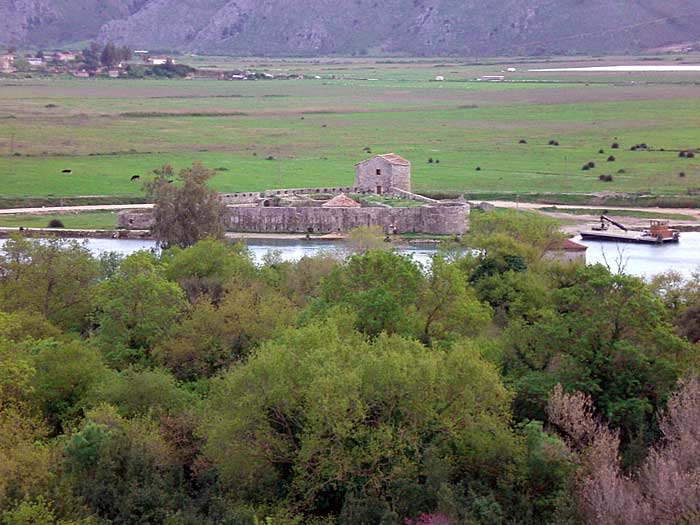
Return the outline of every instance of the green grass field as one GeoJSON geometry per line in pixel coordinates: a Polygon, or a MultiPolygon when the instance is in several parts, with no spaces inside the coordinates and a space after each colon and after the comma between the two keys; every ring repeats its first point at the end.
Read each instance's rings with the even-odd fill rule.
{"type": "Polygon", "coordinates": [[[369,147],[373,154],[393,151],[413,161],[413,183],[416,190],[547,192],[643,192],[680,195],[700,186],[700,155],[693,159],[678,158],[678,150],[700,148],[700,76],[648,76],[535,74],[523,70],[544,64],[518,63],[517,82],[497,83],[467,81],[479,75],[499,72],[505,63],[496,61],[481,65],[429,60],[360,60],[233,62],[220,58],[198,57],[199,65],[230,67],[256,64],[271,72],[292,71],[307,74],[307,80],[232,82],[197,80],[146,80],[0,79],[0,197],[109,195],[138,196],[149,171],[167,162],[181,168],[196,160],[218,170],[213,183],[221,192],[250,191],[278,187],[309,187],[351,184],[354,164],[368,156],[363,149],[369,147]],[[631,145],[646,142],[653,151],[628,151],[631,145]],[[593,160],[596,168],[582,172],[581,165],[593,160]],[[613,182],[598,181],[600,174],[613,174],[613,182]],[[446,77],[446,82],[431,81],[438,74],[446,77]],[[546,145],[551,139],[559,140],[560,147],[546,145]],[[609,154],[616,157],[615,162],[605,162],[609,154]],[[622,148],[609,149],[616,140],[622,148]]]}
{"type": "Polygon", "coordinates": [[[23,214],[0,215],[0,227],[15,227],[38,228],[44,228],[48,227],[50,221],[56,219],[61,221],[66,229],[106,229],[110,230],[114,229],[117,222],[117,212],[82,212],[80,213],[41,215],[23,214]]]}

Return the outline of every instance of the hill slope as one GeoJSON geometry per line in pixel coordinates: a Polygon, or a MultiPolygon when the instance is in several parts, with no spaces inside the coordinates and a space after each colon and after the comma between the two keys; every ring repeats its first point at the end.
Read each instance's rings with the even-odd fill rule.
{"type": "Polygon", "coordinates": [[[407,53],[414,55],[475,55],[565,53],[609,53],[632,52],[676,43],[700,40],[700,6],[696,0],[500,0],[347,0],[341,3],[331,0],[138,0],[10,0],[0,4],[0,40],[22,44],[47,45],[97,38],[140,48],[178,50],[205,53],[264,54],[278,55],[293,54],[407,53]]]}

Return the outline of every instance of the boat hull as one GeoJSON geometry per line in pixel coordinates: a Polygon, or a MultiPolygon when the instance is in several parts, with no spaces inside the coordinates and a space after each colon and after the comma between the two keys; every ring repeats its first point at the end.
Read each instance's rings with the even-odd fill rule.
{"type": "Polygon", "coordinates": [[[604,231],[581,231],[580,233],[582,240],[587,240],[604,241],[622,243],[648,244],[657,245],[679,243],[679,237],[677,233],[671,237],[663,238],[644,234],[640,232],[632,232],[616,233],[604,231]]]}

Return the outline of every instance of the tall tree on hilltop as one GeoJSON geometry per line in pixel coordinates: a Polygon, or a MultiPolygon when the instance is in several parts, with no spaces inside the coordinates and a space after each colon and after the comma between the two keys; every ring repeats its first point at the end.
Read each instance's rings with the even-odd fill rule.
{"type": "Polygon", "coordinates": [[[164,248],[175,246],[185,248],[206,237],[223,238],[224,228],[222,220],[225,208],[216,191],[208,187],[207,182],[213,177],[214,172],[205,168],[201,163],[195,162],[192,167],[184,169],[175,177],[172,167],[167,165],[154,171],[156,177],[145,185],[146,194],[155,203],[153,233],[159,240],[159,244],[164,248]]]}

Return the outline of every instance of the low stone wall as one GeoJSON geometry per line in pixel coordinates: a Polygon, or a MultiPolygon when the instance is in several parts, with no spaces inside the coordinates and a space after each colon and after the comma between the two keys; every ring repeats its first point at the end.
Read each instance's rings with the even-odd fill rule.
{"type": "Polygon", "coordinates": [[[220,197],[223,203],[227,205],[248,204],[254,204],[258,202],[263,198],[260,192],[242,192],[244,193],[220,194],[220,197]]]}
{"type": "MultiPolygon", "coordinates": [[[[388,231],[394,228],[400,233],[421,233],[439,235],[461,234],[467,232],[468,224],[469,205],[460,203],[451,203],[432,206],[398,208],[376,207],[350,208],[296,207],[257,207],[233,206],[228,208],[225,224],[227,230],[239,232],[274,233],[324,233],[343,232],[362,226],[378,226],[388,231]]],[[[126,229],[149,229],[152,225],[152,213],[136,212],[121,212],[119,216],[119,227],[126,229]]]]}
{"type": "Polygon", "coordinates": [[[391,187],[389,193],[401,198],[418,201],[424,202],[432,204],[439,204],[440,201],[427,197],[397,188],[391,187]]]}
{"type": "Polygon", "coordinates": [[[318,194],[328,194],[337,195],[342,193],[347,194],[363,194],[368,192],[356,187],[339,187],[329,186],[327,187],[285,189],[273,189],[260,192],[244,192],[224,194],[220,195],[222,201],[227,205],[250,204],[257,203],[262,200],[276,197],[280,198],[299,195],[318,194]]]}
{"type": "Polygon", "coordinates": [[[154,223],[153,215],[151,211],[145,211],[125,210],[118,213],[118,218],[117,227],[121,229],[132,230],[150,230],[154,223]]]}

